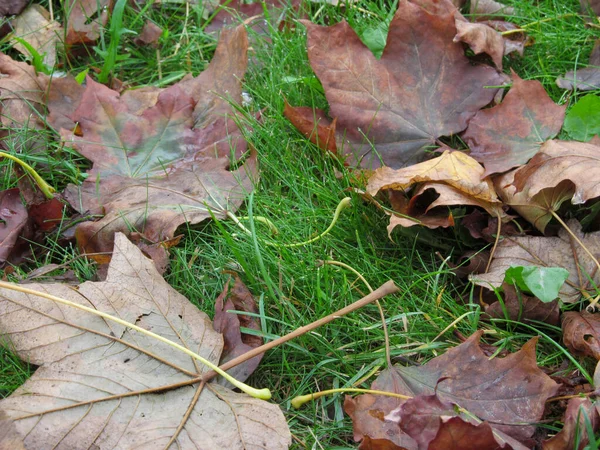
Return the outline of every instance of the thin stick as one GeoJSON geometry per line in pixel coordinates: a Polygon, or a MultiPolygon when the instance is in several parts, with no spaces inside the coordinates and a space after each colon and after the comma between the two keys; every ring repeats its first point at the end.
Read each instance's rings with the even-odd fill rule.
{"type": "MultiPolygon", "coordinates": [[[[398,292],[399,288],[390,280],[363,298],[329,315],[306,326],[301,327],[286,335],[254,349],[235,358],[218,367],[224,371],[228,370],[248,360],[273,348],[311,331],[336,319],[348,314],[388,295],[398,292]]],[[[203,380],[207,381],[218,375],[214,372],[208,372],[202,376],[203,380]]]]}

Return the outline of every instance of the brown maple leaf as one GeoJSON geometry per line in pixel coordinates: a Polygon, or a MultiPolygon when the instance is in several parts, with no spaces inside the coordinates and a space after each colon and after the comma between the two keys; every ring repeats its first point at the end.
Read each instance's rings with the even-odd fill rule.
{"type": "Polygon", "coordinates": [[[248,192],[252,190],[256,166],[255,155],[246,153],[247,145],[233,119],[225,115],[233,113],[227,99],[241,101],[240,82],[246,67],[247,37],[244,29],[239,27],[223,34],[213,60],[207,70],[194,79],[189,79],[163,90],[139,91],[125,91],[122,95],[89,79],[81,100],[71,119],[80,124],[81,138],[63,130],[63,135],[83,155],[94,163],[88,177],[81,186],[68,185],[64,195],[77,211],[105,215],[99,222],[86,222],[78,226],[76,234],[79,245],[88,253],[111,252],[114,232],[140,232],[153,243],[171,239],[177,227],[185,222],[194,224],[214,216],[224,218],[228,212],[237,209],[248,192]]]}
{"type": "Polygon", "coordinates": [[[563,419],[564,426],[562,430],[554,436],[542,443],[542,450],[562,450],[569,449],[584,450],[590,441],[590,437],[595,440],[595,436],[589,436],[586,424],[587,418],[594,432],[598,430],[600,423],[600,418],[598,410],[598,403],[594,404],[589,398],[570,398],[563,419]],[[575,446],[576,442],[579,445],[575,446]]]}
{"type": "MultiPolygon", "coordinates": [[[[85,448],[142,448],[150,450],[169,448],[173,445],[183,450],[196,450],[200,444],[206,448],[239,450],[253,448],[288,449],[291,437],[281,410],[277,405],[236,393],[215,383],[204,383],[199,380],[209,369],[190,356],[156,339],[104,318],[36,295],[2,288],[0,292],[0,332],[10,338],[13,348],[21,358],[39,367],[25,384],[0,403],[0,449],[19,448],[16,443],[29,450],[48,448],[78,449],[85,448]]],[[[223,344],[220,334],[214,331],[208,316],[175,290],[159,275],[151,261],[120,233],[115,240],[115,250],[105,282],[86,282],[75,287],[59,283],[27,285],[34,291],[53,295],[116,317],[155,333],[205,358],[214,364],[218,362],[223,344]]]]}
{"type": "Polygon", "coordinates": [[[574,311],[568,311],[563,314],[562,318],[563,340],[567,347],[573,354],[587,356],[600,360],[600,317],[587,311],[576,312],[574,311]]]}
{"type": "Polygon", "coordinates": [[[66,30],[65,45],[68,47],[80,45],[89,45],[95,43],[100,36],[100,31],[108,22],[110,10],[113,4],[112,0],[68,0],[65,2],[66,20],[66,30]]]}
{"type": "Polygon", "coordinates": [[[452,4],[447,8],[438,7],[435,12],[429,12],[419,5],[403,0],[390,24],[386,47],[380,59],[376,59],[346,22],[325,28],[306,21],[308,53],[311,66],[323,85],[330,108],[329,115],[337,119],[337,153],[351,164],[369,168],[376,168],[383,164],[396,168],[415,163],[423,158],[426,147],[435,143],[437,138],[462,131],[476,112],[492,100],[498,89],[485,87],[502,84],[503,78],[494,68],[486,66],[473,66],[465,56],[461,44],[453,42],[456,31],[452,4]]]}
{"type": "Polygon", "coordinates": [[[544,140],[554,137],[561,129],[564,119],[566,105],[560,106],[555,104],[547,94],[541,83],[535,80],[526,81],[521,79],[516,73],[512,72],[513,85],[501,104],[492,108],[479,111],[469,123],[467,130],[463,133],[463,137],[471,150],[471,156],[485,166],[485,175],[504,172],[512,168],[526,163],[539,149],[544,140]]]}
{"type": "MultiPolygon", "coordinates": [[[[532,424],[539,420],[543,413],[546,399],[556,393],[559,386],[537,367],[535,353],[536,338],[528,341],[521,350],[504,358],[488,359],[478,345],[482,332],[475,333],[465,342],[419,367],[394,367],[383,372],[373,384],[373,388],[415,397],[436,394],[440,400],[458,405],[480,420],[494,424],[494,429],[520,442],[527,442],[534,431],[532,424]]],[[[367,435],[375,439],[387,439],[399,446],[410,450],[419,448],[415,437],[410,437],[392,422],[384,420],[385,416],[407,401],[401,399],[365,394],[352,399],[347,397],[343,407],[353,420],[354,436],[357,441],[367,435]]]]}
{"type": "MultiPolygon", "coordinates": [[[[561,229],[558,237],[541,237],[537,236],[505,237],[498,245],[488,272],[484,274],[477,274],[470,277],[471,281],[478,285],[489,289],[498,288],[502,285],[506,270],[512,266],[526,266],[561,267],[569,271],[569,276],[559,292],[559,298],[566,303],[577,302],[585,291],[595,292],[595,286],[600,285],[600,277],[596,264],[589,256],[570,236],[565,230],[561,229]]],[[[581,226],[576,220],[570,220],[567,224],[569,228],[588,249],[593,254],[600,254],[600,232],[584,234],[581,230],[581,226]]]]}

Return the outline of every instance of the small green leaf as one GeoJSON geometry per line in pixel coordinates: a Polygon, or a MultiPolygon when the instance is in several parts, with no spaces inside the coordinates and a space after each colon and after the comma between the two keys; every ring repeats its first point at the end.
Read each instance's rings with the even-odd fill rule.
{"type": "Polygon", "coordinates": [[[570,274],[567,269],[555,267],[521,266],[512,266],[505,273],[505,282],[516,285],[522,291],[533,294],[544,303],[550,302],[557,298],[560,289],[570,274]]]}
{"type": "Polygon", "coordinates": [[[86,68],[78,74],[75,77],[76,82],[80,85],[82,85],[89,71],[89,68],[86,68]]]}
{"type": "Polygon", "coordinates": [[[586,142],[592,139],[596,134],[600,134],[600,97],[591,93],[580,100],[571,108],[566,116],[564,123],[564,130],[574,139],[586,142]]]}
{"type": "Polygon", "coordinates": [[[363,30],[360,37],[363,42],[373,53],[378,60],[380,58],[386,45],[386,43],[389,25],[385,22],[381,22],[373,26],[367,28],[363,30]]]}

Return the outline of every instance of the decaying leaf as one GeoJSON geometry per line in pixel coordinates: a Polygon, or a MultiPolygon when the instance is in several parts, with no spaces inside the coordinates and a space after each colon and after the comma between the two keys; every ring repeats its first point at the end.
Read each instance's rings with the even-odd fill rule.
{"type": "MultiPolygon", "coordinates": [[[[488,288],[497,288],[502,285],[506,270],[512,266],[528,266],[561,267],[569,271],[569,277],[559,292],[559,298],[566,303],[572,303],[580,300],[582,291],[590,291],[595,296],[595,286],[600,285],[600,277],[597,266],[588,255],[570,236],[563,228],[557,237],[539,237],[535,236],[505,237],[498,245],[488,273],[474,275],[470,277],[475,284],[488,288]]],[[[576,220],[570,220],[567,224],[569,228],[588,249],[593,254],[600,254],[600,232],[584,234],[581,230],[581,226],[576,220]]]]}
{"type": "Polygon", "coordinates": [[[498,32],[486,24],[482,23],[472,23],[462,20],[456,19],[456,23],[457,33],[454,39],[457,42],[461,41],[468,44],[475,54],[485,53],[489,55],[498,69],[502,71],[502,59],[505,53],[505,49],[504,40],[498,32]]]}
{"type": "Polygon", "coordinates": [[[391,412],[385,419],[395,421],[401,429],[416,440],[419,450],[477,450],[486,449],[525,450],[529,448],[495,428],[487,422],[481,422],[469,416],[465,413],[458,413],[454,404],[442,400],[435,395],[421,395],[407,401],[396,410],[391,412]]]}
{"type": "MultiPolygon", "coordinates": [[[[7,336],[22,359],[40,366],[31,378],[9,397],[0,402],[0,413],[7,421],[11,433],[1,434],[0,449],[19,441],[27,449],[56,448],[69,449],[92,448],[197,449],[199,445],[208,448],[238,449],[257,448],[285,449],[292,440],[279,406],[230,391],[216,384],[199,384],[196,378],[208,370],[194,359],[161,342],[99,317],[37,296],[0,289],[0,331],[7,336]]],[[[76,289],[62,284],[29,284],[32,289],[48,293],[105,312],[152,331],[185,347],[216,363],[222,350],[222,338],[212,328],[209,318],[162,279],[150,261],[120,233],[115,239],[115,250],[105,282],[85,282],[76,289]]]]}
{"type": "MultiPolygon", "coordinates": [[[[483,332],[477,332],[461,345],[419,367],[395,367],[383,372],[373,385],[373,389],[384,390],[410,396],[437,395],[441,401],[458,405],[480,420],[494,424],[494,429],[520,442],[528,442],[534,430],[533,424],[541,418],[544,408],[545,400],[556,393],[559,386],[536,366],[535,349],[536,339],[531,340],[518,352],[503,358],[488,359],[477,344],[483,332]]],[[[384,422],[383,418],[406,401],[396,398],[388,398],[367,394],[351,399],[347,397],[344,407],[353,420],[354,434],[356,441],[367,435],[374,439],[383,438],[409,450],[420,448],[416,440],[410,437],[391,422],[384,422]]]]}
{"type": "Polygon", "coordinates": [[[579,312],[573,311],[564,312],[562,319],[563,340],[568,349],[573,353],[578,355],[589,356],[600,361],[600,316],[584,311],[579,312]]]}
{"type": "Polygon", "coordinates": [[[95,43],[100,36],[100,31],[102,27],[106,26],[109,18],[109,12],[113,5],[113,0],[66,0],[65,9],[68,13],[68,17],[66,17],[66,32],[65,45],[68,47],[80,45],[89,45],[95,43]]]}
{"type": "Polygon", "coordinates": [[[465,56],[461,44],[452,41],[456,33],[453,11],[438,6],[434,14],[416,4],[403,0],[390,24],[386,48],[378,61],[345,21],[326,28],[304,21],[308,34],[308,53],[311,66],[322,83],[330,106],[330,116],[337,119],[337,153],[351,164],[374,169],[384,164],[396,169],[423,160],[425,148],[433,144],[437,138],[459,132],[466,128],[467,122],[478,110],[489,103],[497,92],[496,88],[485,88],[502,84],[504,77],[490,66],[473,66],[465,56]]]}
{"type": "MultiPolygon", "coordinates": [[[[244,312],[258,315],[258,308],[253,296],[238,276],[236,274],[233,288],[229,292],[229,281],[226,285],[222,293],[215,301],[215,315],[213,321],[213,326],[215,330],[223,335],[224,347],[220,362],[222,364],[263,344],[263,339],[258,336],[242,333],[241,327],[261,331],[260,323],[256,316],[243,315],[244,312]],[[233,313],[227,311],[237,311],[241,313],[233,313]]],[[[245,381],[254,371],[262,359],[263,353],[236,366],[226,372],[241,381],[245,381]]],[[[219,382],[226,386],[232,386],[225,380],[219,377],[219,382]]]]}
{"type": "MultiPolygon", "coordinates": [[[[562,430],[554,436],[542,443],[542,450],[583,450],[590,441],[590,437],[586,425],[586,419],[588,419],[593,431],[597,431],[600,424],[600,417],[596,405],[592,403],[589,398],[571,398],[568,403],[563,421],[564,425],[562,430]]],[[[593,435],[591,439],[595,439],[593,435]]]]}
{"type": "Polygon", "coordinates": [[[527,295],[521,292],[518,294],[513,286],[508,284],[504,283],[502,287],[503,295],[503,302],[497,301],[485,309],[486,314],[493,318],[509,319],[513,321],[522,322],[534,321],[547,323],[555,326],[559,324],[560,306],[557,300],[547,303],[542,302],[538,298],[527,295]]]}
{"type": "MultiPolygon", "coordinates": [[[[50,19],[50,15],[48,11],[40,5],[36,4],[32,4],[13,20],[12,25],[14,29],[13,37],[17,37],[25,41],[30,45],[41,55],[43,55],[43,61],[46,66],[50,68],[54,68],[56,61],[56,46],[62,36],[63,30],[59,23],[50,19]]],[[[14,47],[23,54],[30,57],[33,56],[27,48],[21,43],[14,41],[14,47]]]]}
{"type": "Polygon", "coordinates": [[[19,14],[28,4],[30,0],[3,0],[0,4],[0,16],[6,16],[19,14]]]}
{"type": "Polygon", "coordinates": [[[64,195],[74,208],[82,213],[105,214],[99,222],[86,222],[78,226],[76,234],[80,247],[89,253],[111,252],[114,232],[140,232],[153,243],[171,239],[177,227],[185,222],[196,224],[212,216],[225,217],[228,211],[234,211],[252,189],[256,168],[256,156],[246,153],[247,145],[233,119],[226,114],[233,114],[226,97],[241,101],[241,82],[247,63],[247,38],[244,28],[224,32],[210,67],[194,79],[187,79],[164,90],[140,91],[125,91],[122,95],[89,79],[81,100],[71,119],[79,123],[81,138],[63,130],[63,136],[94,164],[82,186],[68,186],[64,195]],[[220,70],[217,78],[214,70],[220,70]]]}
{"type": "Polygon", "coordinates": [[[491,215],[498,217],[505,217],[501,203],[495,192],[491,180],[483,178],[484,169],[479,163],[465,153],[447,150],[440,157],[401,169],[394,169],[387,167],[378,168],[370,178],[367,187],[368,194],[374,196],[381,191],[388,191],[393,210],[405,216],[392,216],[389,231],[396,225],[407,226],[422,224],[432,228],[454,225],[447,211],[433,211],[440,206],[469,205],[478,206],[484,209],[491,215]],[[422,183],[413,194],[410,200],[403,201],[404,192],[416,183],[422,183]],[[426,197],[430,190],[435,191],[439,197],[426,197]]]}
{"type": "Polygon", "coordinates": [[[501,104],[492,108],[479,111],[471,121],[463,136],[471,151],[471,156],[485,166],[485,175],[502,172],[526,163],[539,149],[544,140],[554,137],[561,129],[564,119],[566,105],[560,106],[555,104],[547,94],[541,83],[535,80],[525,81],[512,72],[513,85],[501,104]]]}
{"type": "Polygon", "coordinates": [[[284,107],[284,115],[302,134],[321,149],[329,151],[335,155],[337,151],[336,147],[335,132],[337,119],[330,120],[322,110],[305,107],[293,107],[285,100],[284,107]]]}
{"type": "Polygon", "coordinates": [[[18,187],[13,189],[5,190],[0,192],[0,264],[3,264],[9,257],[21,232],[25,226],[28,220],[28,215],[27,210],[21,200],[18,187]]]}
{"type": "MultiPolygon", "coordinates": [[[[595,44],[589,59],[589,67],[579,68],[576,70],[569,71],[562,77],[557,78],[556,83],[560,88],[570,90],[576,89],[580,91],[584,91],[600,89],[600,39],[595,44]]],[[[600,10],[600,2],[596,1],[598,10],[600,10]]],[[[588,0],[581,0],[582,6],[588,0]]]]}
{"type": "Polygon", "coordinates": [[[204,30],[209,33],[216,32],[226,26],[234,25],[248,20],[249,18],[256,17],[258,23],[253,23],[258,26],[253,28],[260,32],[260,26],[264,28],[264,24],[266,20],[264,13],[265,6],[268,11],[268,16],[273,19],[276,27],[278,22],[283,24],[290,10],[297,10],[301,2],[300,0],[265,0],[261,2],[247,2],[243,0],[221,0],[216,14],[204,30]]]}
{"type": "Polygon", "coordinates": [[[139,46],[150,45],[148,46],[156,47],[158,46],[158,42],[163,32],[162,28],[161,28],[153,22],[147,20],[142,29],[139,35],[134,39],[134,43],[139,46]]]}
{"type": "Polygon", "coordinates": [[[477,16],[477,20],[484,20],[489,18],[489,16],[495,16],[502,15],[500,16],[513,15],[514,13],[514,9],[494,0],[473,0],[470,5],[470,14],[477,16]]]}

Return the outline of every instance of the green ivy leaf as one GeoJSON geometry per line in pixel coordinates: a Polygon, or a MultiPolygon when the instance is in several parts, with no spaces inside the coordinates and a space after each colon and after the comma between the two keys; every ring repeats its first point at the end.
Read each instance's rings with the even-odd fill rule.
{"type": "Polygon", "coordinates": [[[575,104],[569,111],[565,118],[564,125],[564,129],[573,139],[586,142],[592,139],[596,134],[600,134],[600,97],[591,94],[584,97],[575,104]]]}
{"type": "Polygon", "coordinates": [[[516,286],[522,291],[533,294],[544,303],[550,302],[557,298],[560,289],[569,275],[569,271],[563,268],[553,267],[525,266],[511,266],[505,273],[505,282],[516,286]]]}

